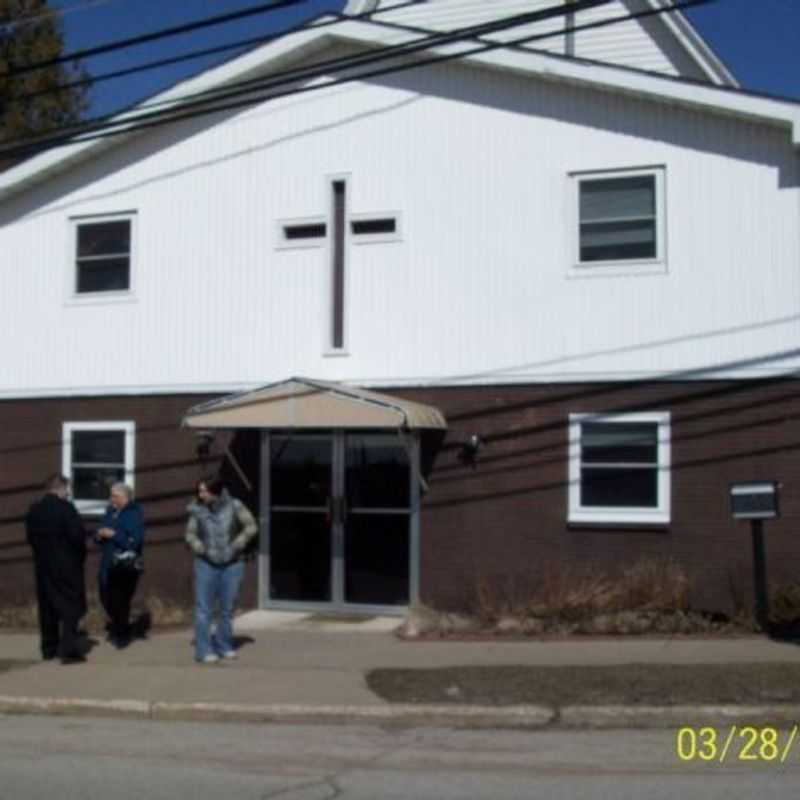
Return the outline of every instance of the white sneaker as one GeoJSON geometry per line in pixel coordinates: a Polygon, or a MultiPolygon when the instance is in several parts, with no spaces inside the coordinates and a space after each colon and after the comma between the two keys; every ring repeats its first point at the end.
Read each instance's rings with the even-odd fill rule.
{"type": "Polygon", "coordinates": [[[213,653],[208,653],[201,661],[201,663],[206,664],[213,664],[219,662],[219,657],[213,653]]]}
{"type": "Polygon", "coordinates": [[[234,660],[238,658],[237,652],[233,650],[230,650],[222,653],[222,658],[230,660],[234,660]]]}

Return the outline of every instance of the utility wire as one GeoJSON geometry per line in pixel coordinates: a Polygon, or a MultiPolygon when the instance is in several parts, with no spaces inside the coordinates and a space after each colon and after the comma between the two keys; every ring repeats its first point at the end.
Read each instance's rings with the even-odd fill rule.
{"type": "MultiPolygon", "coordinates": [[[[218,99],[225,99],[250,94],[260,89],[277,87],[302,79],[307,80],[319,77],[326,77],[330,71],[371,64],[389,59],[411,55],[436,45],[449,44],[480,34],[494,32],[541,20],[565,15],[564,5],[504,18],[501,20],[425,36],[413,41],[384,47],[379,50],[330,60],[307,66],[273,74],[267,78],[259,78],[240,82],[240,86],[208,90],[173,100],[167,100],[151,103],[149,107],[168,105],[172,111],[177,112],[208,105],[210,92],[224,93],[218,99]]],[[[59,141],[64,142],[76,136],[81,137],[78,141],[84,141],[83,134],[123,126],[130,130],[135,123],[150,120],[165,113],[159,110],[126,116],[117,114],[99,116],[62,129],[59,141]]],[[[12,145],[22,142],[29,142],[31,146],[48,143],[54,138],[51,132],[37,138],[26,137],[6,143],[12,145]]],[[[576,0],[572,7],[587,9],[609,4],[612,0],[576,0]]],[[[186,114],[170,114],[170,119],[187,118],[186,114]]],[[[226,110],[237,106],[214,106],[213,110],[226,110]]],[[[0,155],[5,155],[9,150],[0,147],[0,155]]],[[[495,47],[505,47],[506,43],[498,43],[495,47]]],[[[249,100],[245,105],[258,101],[249,100]]],[[[357,75],[348,79],[355,80],[357,75]]]]}
{"type": "MultiPolygon", "coordinates": [[[[203,57],[264,44],[306,29],[316,29],[340,24],[346,21],[372,21],[373,16],[413,5],[418,5],[418,0],[407,0],[407,2],[388,8],[381,8],[356,15],[336,14],[334,19],[325,20],[333,12],[328,12],[285,29],[280,32],[242,39],[225,45],[194,51],[164,59],[148,62],[128,68],[92,76],[15,96],[15,99],[29,100],[42,96],[84,86],[91,86],[106,81],[162,67],[181,63],[203,57]]],[[[144,107],[147,103],[136,106],[144,107]]]]}
{"type": "Polygon", "coordinates": [[[40,69],[101,54],[187,33],[196,30],[219,25],[236,20],[273,11],[285,7],[302,4],[308,0],[272,0],[272,2],[263,4],[227,14],[202,19],[195,22],[161,30],[131,38],[116,41],[79,51],[63,54],[55,58],[28,64],[17,69],[13,69],[4,77],[16,77],[40,69]]]}
{"type": "MultiPolygon", "coordinates": [[[[155,114],[119,119],[97,128],[98,132],[87,135],[74,131],[34,142],[0,149],[0,157],[13,157],[32,154],[54,147],[70,144],[77,144],[148,129],[174,122],[192,119],[199,116],[237,109],[266,101],[317,90],[355,81],[382,76],[405,70],[441,63],[503,48],[512,48],[542,38],[554,36],[559,33],[548,32],[543,34],[529,35],[514,40],[488,43],[476,48],[368,71],[356,73],[323,83],[293,88],[285,91],[255,96],[245,100],[209,106],[207,101],[200,101],[199,105],[205,106],[203,110],[184,113],[187,106],[181,105],[174,114],[163,110],[155,114]]],[[[653,13],[666,13],[713,2],[717,0],[684,0],[684,2],[658,10],[653,13]]],[[[248,95],[265,87],[259,86],[243,91],[248,95]]],[[[329,65],[324,64],[323,76],[330,72],[329,65]]],[[[290,78],[281,83],[295,82],[296,78],[290,78]]],[[[375,57],[375,61],[384,60],[387,56],[375,57]]],[[[629,19],[616,17],[617,22],[629,19]]],[[[563,13],[550,16],[564,16],[563,13]]],[[[396,57],[393,52],[390,57],[396,57]]]]}
{"type": "MultiPolygon", "coordinates": [[[[520,39],[518,44],[483,38],[486,34],[500,32],[539,20],[521,19],[537,12],[532,12],[449,32],[440,32],[425,28],[372,19],[373,13],[366,14],[366,21],[377,26],[383,26],[425,35],[418,40],[384,47],[379,50],[312,64],[262,77],[234,82],[225,86],[215,87],[185,96],[180,100],[213,99],[213,95],[221,95],[220,100],[246,93],[244,89],[249,86],[251,91],[284,84],[288,81],[320,77],[321,71],[353,67],[416,53],[434,46],[466,40],[471,40],[490,45],[496,44],[523,52],[532,52],[520,45],[568,34],[589,30],[714,2],[718,0],[681,0],[679,5],[657,8],[566,27],[520,39]],[[490,27],[489,32],[477,29],[490,27]]],[[[148,109],[176,105],[175,99],[140,103],[136,109],[148,109]]],[[[584,6],[583,10],[606,4],[612,0],[595,0],[595,4],[584,6]]],[[[576,1],[567,13],[555,16],[568,16],[580,9],[576,1]]],[[[357,18],[339,14],[340,21],[357,18]]]]}
{"type": "MultiPolygon", "coordinates": [[[[236,109],[257,103],[362,79],[389,74],[411,68],[447,61],[501,48],[512,47],[554,34],[548,33],[523,37],[517,40],[491,43],[474,49],[363,73],[359,73],[314,86],[296,87],[287,91],[252,97],[246,100],[210,106],[207,100],[183,104],[179,107],[172,105],[176,113],[156,112],[114,120],[94,126],[95,135],[85,136],[86,129],[77,131],[73,129],[59,137],[49,137],[13,150],[10,154],[29,153],[38,148],[90,141],[153,127],[175,121],[190,119],[207,114],[236,109]],[[186,109],[195,106],[204,106],[203,110],[186,113],[186,109]]],[[[326,62],[304,69],[304,78],[327,76],[332,66],[340,65],[341,59],[333,62],[326,62]]],[[[662,9],[660,13],[715,1],[711,0],[686,0],[680,5],[662,9]]],[[[265,87],[263,80],[259,86],[227,93],[222,99],[237,95],[250,94],[265,87]]],[[[274,74],[269,82],[272,88],[296,81],[297,75],[293,74],[290,78],[276,79],[274,74]]],[[[370,53],[372,62],[384,60],[388,57],[396,57],[396,53],[370,53]]],[[[503,27],[507,28],[521,24],[505,21],[503,27]]],[[[563,16],[550,9],[548,16],[563,16]]],[[[8,150],[0,150],[0,155],[5,155],[8,150]]],[[[419,43],[410,43],[419,48],[419,43]]]]}

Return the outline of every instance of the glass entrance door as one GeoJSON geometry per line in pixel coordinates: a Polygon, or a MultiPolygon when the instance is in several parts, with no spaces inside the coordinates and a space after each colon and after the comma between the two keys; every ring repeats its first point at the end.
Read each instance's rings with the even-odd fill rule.
{"type": "Polygon", "coordinates": [[[269,439],[271,471],[270,478],[269,590],[270,600],[297,602],[326,603],[333,600],[332,570],[333,542],[331,523],[331,499],[333,495],[333,437],[324,435],[303,437],[273,436],[269,439]]]}
{"type": "Polygon", "coordinates": [[[416,487],[416,440],[403,440],[395,433],[371,432],[350,433],[337,431],[315,434],[270,434],[264,437],[265,452],[269,453],[269,484],[263,507],[269,508],[264,597],[266,605],[351,608],[408,606],[416,580],[416,517],[418,502],[416,487]]]}
{"type": "Polygon", "coordinates": [[[409,454],[397,434],[345,434],[344,592],[346,603],[374,605],[407,605],[409,601],[411,474],[409,454]]]}

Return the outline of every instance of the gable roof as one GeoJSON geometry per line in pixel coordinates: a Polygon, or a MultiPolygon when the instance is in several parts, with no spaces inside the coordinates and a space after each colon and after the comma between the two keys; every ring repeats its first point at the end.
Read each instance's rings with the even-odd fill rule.
{"type": "MultiPolygon", "coordinates": [[[[534,47],[611,62],[643,67],[662,72],[670,60],[660,51],[663,46],[677,54],[686,66],[681,74],[724,86],[738,86],[736,79],[680,10],[673,10],[668,13],[652,15],[646,22],[649,34],[639,26],[646,20],[634,20],[598,30],[564,35],[559,43],[553,38],[544,43],[537,42],[534,47]],[[585,36],[593,40],[595,45],[578,46],[586,41],[585,36]],[[602,53],[599,57],[592,56],[594,52],[602,53]],[[650,49],[649,57],[643,52],[650,49]]],[[[344,12],[353,15],[381,12],[381,23],[385,25],[412,23],[430,30],[445,31],[467,23],[475,24],[503,16],[557,7],[560,2],[569,5],[571,0],[392,0],[348,0],[344,12]]],[[[655,12],[670,8],[673,0],[617,0],[597,9],[574,12],[574,18],[566,18],[566,26],[576,25],[645,12],[655,12]]],[[[542,26],[535,23],[531,30],[543,30],[542,26]]]]}
{"type": "Polygon", "coordinates": [[[185,427],[201,429],[210,428],[236,429],[243,428],[284,429],[323,428],[361,429],[366,428],[384,428],[402,430],[446,430],[447,424],[441,411],[435,407],[343,384],[300,377],[294,377],[287,380],[249,391],[228,396],[192,407],[186,413],[181,424],[185,427]]]}
{"type": "MultiPolygon", "coordinates": [[[[533,78],[629,94],[659,102],[682,105],[697,110],[755,120],[786,129],[794,145],[800,148],[800,103],[784,99],[603,63],[542,52],[500,46],[496,49],[462,56],[463,51],[474,50],[475,43],[461,41],[425,49],[425,57],[450,56],[479,67],[512,72],[533,78]]],[[[365,21],[348,19],[332,27],[318,28],[313,24],[303,30],[289,34],[179,83],[146,102],[163,104],[166,110],[179,111],[188,95],[226,86],[256,76],[263,76],[320,51],[338,45],[353,45],[363,48],[379,48],[374,27],[365,21]]],[[[133,136],[144,135],[134,131],[109,138],[83,142],[79,141],[46,151],[0,173],[0,201],[73,166],[121,144],[133,136]]],[[[141,106],[137,106],[115,117],[121,131],[133,122],[141,106]]],[[[399,32],[392,43],[411,43],[419,39],[418,33],[399,32]]],[[[315,21],[328,23],[335,18],[324,17],[315,21]]]]}

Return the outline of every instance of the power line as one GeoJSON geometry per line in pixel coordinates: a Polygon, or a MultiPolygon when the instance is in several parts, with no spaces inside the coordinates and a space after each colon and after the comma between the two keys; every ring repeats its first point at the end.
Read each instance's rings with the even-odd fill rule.
{"type": "Polygon", "coordinates": [[[375,15],[418,4],[418,0],[406,0],[408,1],[389,8],[382,8],[356,15],[348,15],[336,14],[334,19],[327,21],[323,19],[331,14],[326,13],[285,29],[281,32],[238,40],[231,43],[201,50],[196,50],[177,56],[149,62],[119,70],[92,76],[15,96],[14,100],[29,100],[42,96],[84,86],[93,86],[98,83],[162,67],[169,66],[207,56],[257,45],[262,45],[305,29],[320,28],[340,24],[345,21],[370,21],[375,15]]]}
{"type": "MultiPolygon", "coordinates": [[[[305,67],[275,73],[267,78],[250,79],[231,86],[202,91],[176,100],[153,103],[148,107],[168,105],[176,109],[179,102],[181,111],[206,105],[209,101],[208,94],[215,93],[222,95],[218,99],[225,99],[250,94],[266,87],[272,88],[302,79],[325,77],[332,70],[364,65],[413,54],[427,49],[433,45],[449,44],[481,34],[494,32],[533,22],[565,15],[564,6],[560,6],[515,15],[500,20],[466,27],[450,32],[442,32],[424,36],[414,41],[384,47],[376,51],[333,59],[305,67]]],[[[85,133],[124,126],[131,130],[134,123],[161,115],[164,111],[152,111],[121,119],[118,114],[100,116],[63,129],[59,142],[64,143],[76,136],[81,137],[85,133]]],[[[612,0],[577,0],[573,7],[587,9],[609,4],[612,0]]],[[[36,139],[25,137],[6,144],[12,145],[18,142],[30,142],[29,148],[51,141],[52,132],[36,139]]],[[[171,114],[169,119],[188,118],[186,114],[171,114]]],[[[6,155],[8,147],[0,149],[0,155],[6,155]]],[[[208,111],[219,110],[217,105],[208,111]]],[[[224,106],[222,110],[226,110],[231,106],[224,106]]],[[[258,100],[250,100],[246,105],[258,100]]],[[[501,42],[498,47],[506,46],[501,42]]]]}
{"type": "Polygon", "coordinates": [[[10,71],[6,77],[16,77],[40,69],[101,54],[187,33],[196,30],[221,24],[259,14],[266,13],[285,7],[302,4],[307,0],[272,0],[272,2],[230,13],[202,19],[195,22],[161,30],[131,38],[116,41],[79,51],[63,54],[55,58],[29,64],[10,71]]]}
{"type": "MultiPolygon", "coordinates": [[[[111,121],[102,125],[97,125],[89,131],[90,135],[71,129],[66,133],[34,142],[0,149],[0,157],[13,157],[32,154],[54,147],[70,144],[78,144],[149,129],[165,124],[192,119],[199,116],[233,110],[279,98],[313,91],[359,80],[383,76],[397,72],[445,62],[499,49],[515,47],[538,39],[558,35],[551,32],[544,34],[530,35],[509,41],[488,43],[472,49],[363,72],[356,73],[320,84],[298,87],[287,90],[222,104],[208,105],[208,99],[182,105],[176,113],[162,111],[111,121]],[[202,110],[179,113],[194,105],[204,106],[202,110]]],[[[653,13],[666,13],[713,2],[717,0],[686,0],[679,4],[661,9],[653,13]]],[[[265,87],[261,85],[230,93],[221,99],[240,94],[251,94],[265,87]]],[[[319,76],[326,76],[330,71],[330,62],[314,66],[320,71],[319,76]]],[[[397,57],[396,53],[372,55],[375,62],[397,57]]],[[[296,82],[296,76],[273,82],[275,86],[296,82]]],[[[565,12],[557,13],[552,8],[547,18],[563,16],[565,12]]],[[[522,23],[517,22],[512,24],[506,23],[506,27],[515,27],[522,23]]],[[[461,39],[474,37],[467,33],[461,35],[461,39]]],[[[447,35],[455,37],[459,32],[455,31],[447,35]]],[[[617,22],[627,18],[616,18],[617,22]]]]}
{"type": "MultiPolygon", "coordinates": [[[[555,37],[598,28],[718,1],[714,0],[682,0],[679,5],[650,9],[625,15],[597,20],[523,38],[514,43],[493,41],[480,37],[488,33],[498,32],[537,20],[523,19],[542,12],[531,12],[450,32],[438,32],[427,28],[403,25],[384,20],[372,20],[373,13],[365,15],[369,23],[424,34],[422,38],[413,42],[384,47],[380,50],[323,62],[258,78],[249,79],[187,95],[181,100],[187,100],[221,94],[223,99],[245,93],[238,90],[248,86],[253,90],[268,88],[277,80],[279,86],[291,79],[306,79],[320,77],[320,70],[356,66],[387,58],[412,54],[430,47],[470,39],[487,44],[531,52],[520,45],[555,37]],[[479,29],[492,28],[488,31],[479,29]]],[[[594,4],[586,5],[581,9],[576,1],[567,13],[553,16],[571,16],[576,10],[584,10],[606,4],[611,0],[597,0],[594,4]]],[[[137,107],[143,109],[175,105],[174,99],[141,104],[137,107]]],[[[338,15],[342,21],[353,19],[344,15],[338,15]]]]}
{"type": "MultiPolygon", "coordinates": [[[[147,129],[174,122],[223,111],[234,110],[261,102],[368,78],[390,74],[404,70],[448,61],[492,50],[517,46],[553,34],[549,33],[523,37],[512,41],[486,44],[468,51],[438,56],[424,60],[356,74],[312,86],[296,87],[286,91],[252,97],[248,99],[210,106],[206,100],[183,104],[176,113],[162,111],[121,119],[111,120],[104,124],[96,124],[89,130],[76,131],[71,128],[60,136],[52,137],[25,145],[0,150],[0,156],[27,154],[54,146],[86,142],[147,129]],[[203,110],[186,112],[185,109],[203,105],[203,110]],[[82,135],[93,131],[98,131],[93,135],[82,135]]],[[[315,77],[326,77],[332,66],[340,66],[345,59],[337,59],[304,69],[306,80],[315,77]]],[[[269,89],[297,81],[296,71],[289,77],[284,77],[282,72],[271,76],[269,89]]],[[[686,0],[679,5],[661,9],[661,13],[716,1],[712,0],[686,0]]],[[[262,79],[261,85],[229,92],[217,100],[244,94],[250,94],[265,87],[262,79]]],[[[371,63],[397,57],[397,52],[368,54],[371,63]]],[[[469,33],[480,25],[447,34],[452,40],[470,38],[469,33]]],[[[603,4],[611,0],[581,0],[584,8],[603,4]]],[[[495,30],[518,26],[522,23],[505,21],[502,25],[494,23],[495,30]]],[[[547,18],[565,15],[560,10],[550,9],[538,14],[547,13],[547,18]]],[[[410,44],[418,49],[425,44],[419,40],[410,44]]],[[[398,47],[407,47],[411,45],[402,45],[383,49],[394,51],[398,47]]]]}
{"type": "MultiPolygon", "coordinates": [[[[689,0],[676,0],[678,5],[667,7],[658,7],[619,16],[602,18],[592,22],[569,26],[542,34],[536,34],[526,40],[522,40],[517,44],[507,44],[508,48],[522,52],[537,52],[536,49],[527,48],[522,45],[535,41],[542,41],[547,39],[604,27],[625,22],[676,11],[689,7],[706,4],[718,0],[700,0],[696,3],[689,0]]],[[[378,20],[370,18],[365,21],[374,25],[407,32],[420,33],[432,33],[431,29],[387,20],[378,20]]],[[[476,36],[474,40],[482,42],[486,40],[476,36]]],[[[569,16],[575,13],[570,9],[569,16]]],[[[688,78],[680,78],[684,80],[693,80],[688,78]]]]}

